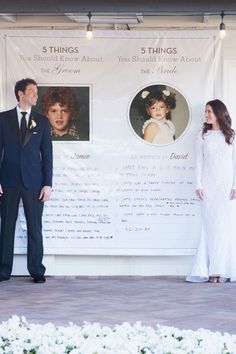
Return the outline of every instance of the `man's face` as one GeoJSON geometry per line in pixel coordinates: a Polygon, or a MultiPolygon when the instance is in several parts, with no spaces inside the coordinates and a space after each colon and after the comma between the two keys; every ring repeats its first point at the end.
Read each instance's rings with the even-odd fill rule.
{"type": "Polygon", "coordinates": [[[37,86],[33,84],[28,84],[25,90],[25,92],[21,91],[18,91],[20,105],[23,105],[29,107],[35,106],[37,102],[38,96],[38,90],[37,86]]]}

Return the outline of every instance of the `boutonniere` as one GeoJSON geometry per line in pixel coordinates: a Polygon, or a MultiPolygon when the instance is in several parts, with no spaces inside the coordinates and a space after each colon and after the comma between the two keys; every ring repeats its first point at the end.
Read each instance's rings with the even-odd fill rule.
{"type": "Polygon", "coordinates": [[[34,119],[31,119],[30,127],[28,128],[32,129],[36,127],[37,125],[34,119]]]}

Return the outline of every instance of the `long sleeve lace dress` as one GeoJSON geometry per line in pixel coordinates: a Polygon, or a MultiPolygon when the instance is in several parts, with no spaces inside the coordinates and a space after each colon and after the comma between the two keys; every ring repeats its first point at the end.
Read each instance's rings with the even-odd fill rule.
{"type": "Polygon", "coordinates": [[[202,138],[202,133],[198,135],[196,146],[197,150],[196,157],[196,179],[197,184],[196,189],[202,189],[204,194],[204,198],[201,202],[202,206],[202,228],[200,241],[192,270],[185,280],[193,282],[201,282],[208,281],[210,276],[219,276],[228,278],[232,281],[236,281],[236,230],[235,226],[236,220],[235,205],[235,201],[230,199],[230,193],[232,188],[236,188],[236,141],[229,145],[226,142],[223,133],[219,130],[209,130],[202,138]]]}

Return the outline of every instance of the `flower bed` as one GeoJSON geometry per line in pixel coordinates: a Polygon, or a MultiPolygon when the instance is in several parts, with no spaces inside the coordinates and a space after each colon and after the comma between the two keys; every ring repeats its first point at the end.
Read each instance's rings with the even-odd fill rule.
{"type": "Polygon", "coordinates": [[[55,326],[50,323],[43,325],[28,323],[24,317],[14,316],[7,321],[0,324],[0,354],[60,354],[64,353],[77,354],[180,354],[184,353],[203,354],[231,354],[236,353],[236,335],[231,335],[227,333],[223,335],[218,332],[212,332],[208,330],[200,329],[198,331],[186,330],[180,330],[176,328],[158,325],[154,328],[148,326],[144,326],[139,322],[133,325],[126,323],[110,328],[96,323],[92,324],[86,323],[80,327],[71,323],[67,326],[55,326]]]}

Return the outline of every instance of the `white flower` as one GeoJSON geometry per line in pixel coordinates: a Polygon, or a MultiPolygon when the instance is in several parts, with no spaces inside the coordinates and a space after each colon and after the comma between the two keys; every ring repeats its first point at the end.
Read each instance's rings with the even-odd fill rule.
{"type": "Polygon", "coordinates": [[[36,127],[37,125],[34,119],[31,119],[30,129],[32,129],[36,127]]]}
{"type": "Polygon", "coordinates": [[[158,325],[154,328],[142,325],[141,321],[133,325],[126,322],[121,325],[116,325],[113,329],[105,326],[103,327],[98,323],[85,323],[80,327],[70,323],[68,327],[58,326],[54,326],[51,322],[44,325],[34,324],[29,324],[24,317],[19,318],[16,314],[6,322],[0,323],[0,354],[24,353],[51,354],[51,353],[58,354],[66,353],[77,354],[109,354],[113,353],[122,354],[136,354],[140,353],[153,354],[161,354],[165,353],[184,354],[188,353],[201,354],[236,353],[236,336],[227,333],[223,334],[202,329],[197,331],[187,330],[180,330],[176,328],[158,325]]]}
{"type": "Polygon", "coordinates": [[[170,96],[170,91],[168,90],[163,90],[162,93],[166,96],[170,96]]]}
{"type": "Polygon", "coordinates": [[[143,99],[147,99],[146,98],[150,93],[150,92],[145,90],[145,91],[142,92],[141,96],[143,99]]]}

